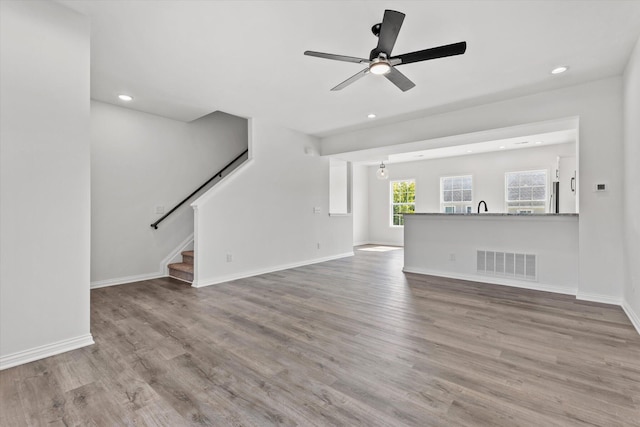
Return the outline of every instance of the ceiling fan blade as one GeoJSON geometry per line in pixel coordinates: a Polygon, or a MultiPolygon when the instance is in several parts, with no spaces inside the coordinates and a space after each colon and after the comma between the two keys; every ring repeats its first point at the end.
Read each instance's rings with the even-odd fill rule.
{"type": "Polygon", "coordinates": [[[399,71],[392,66],[390,70],[387,74],[384,74],[385,77],[394,84],[401,90],[405,92],[414,87],[416,85],[412,81],[399,71]]]}
{"type": "Polygon", "coordinates": [[[358,80],[364,76],[369,73],[369,68],[366,68],[352,76],[338,85],[331,89],[331,91],[337,91],[342,89],[358,80]]]}
{"type": "Polygon", "coordinates": [[[304,55],[317,57],[326,59],[357,63],[369,63],[370,61],[366,59],[348,56],[331,54],[319,52],[311,51],[304,51],[304,55]]]}
{"type": "Polygon", "coordinates": [[[370,59],[372,60],[377,57],[380,53],[384,53],[388,56],[390,56],[403,23],[405,16],[403,13],[392,10],[385,10],[382,24],[380,30],[379,38],[377,47],[372,51],[370,59]]]}
{"type": "Polygon", "coordinates": [[[434,59],[457,55],[464,54],[466,50],[466,41],[423,50],[395,56],[391,60],[399,59],[402,61],[399,65],[417,62],[434,59]]]}

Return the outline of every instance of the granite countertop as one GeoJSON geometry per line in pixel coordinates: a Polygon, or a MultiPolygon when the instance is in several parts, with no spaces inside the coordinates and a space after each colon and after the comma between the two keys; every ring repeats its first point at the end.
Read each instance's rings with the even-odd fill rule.
{"type": "Polygon", "coordinates": [[[577,217],[580,215],[577,213],[556,213],[534,214],[525,214],[503,213],[493,213],[489,212],[483,213],[436,213],[438,212],[430,213],[425,213],[417,212],[415,213],[405,213],[404,215],[431,216],[448,216],[446,217],[455,216],[493,216],[526,217],[577,217]]]}

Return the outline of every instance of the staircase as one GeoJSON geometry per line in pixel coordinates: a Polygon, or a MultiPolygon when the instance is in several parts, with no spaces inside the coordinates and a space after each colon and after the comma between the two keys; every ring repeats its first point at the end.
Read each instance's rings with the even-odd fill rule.
{"type": "Polygon", "coordinates": [[[174,263],[168,265],[169,272],[169,276],[184,281],[191,283],[193,282],[194,273],[194,251],[184,251],[181,253],[183,260],[181,263],[174,263]]]}

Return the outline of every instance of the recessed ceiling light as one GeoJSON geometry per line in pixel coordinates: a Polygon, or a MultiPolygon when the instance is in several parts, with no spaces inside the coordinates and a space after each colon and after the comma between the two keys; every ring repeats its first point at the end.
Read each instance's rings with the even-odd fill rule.
{"type": "Polygon", "coordinates": [[[502,149],[505,149],[505,146],[501,146],[498,148],[502,149]]]}
{"type": "Polygon", "coordinates": [[[371,113],[366,116],[370,119],[376,118],[376,114],[371,113]]]}
{"type": "Polygon", "coordinates": [[[472,151],[474,150],[468,150],[465,152],[470,153],[474,152],[472,151]]]}
{"type": "Polygon", "coordinates": [[[568,70],[568,66],[559,66],[551,71],[551,74],[560,74],[565,72],[568,70]]]}
{"type": "Polygon", "coordinates": [[[535,144],[542,144],[542,141],[536,141],[535,144]]]}
{"type": "Polygon", "coordinates": [[[133,97],[129,95],[124,94],[120,94],[119,96],[118,94],[118,98],[123,101],[132,101],[133,99],[133,97]]]}

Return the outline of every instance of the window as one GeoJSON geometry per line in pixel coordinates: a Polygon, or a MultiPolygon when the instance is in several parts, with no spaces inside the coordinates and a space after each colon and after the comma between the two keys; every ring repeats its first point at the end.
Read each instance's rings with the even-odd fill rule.
{"type": "Polygon", "coordinates": [[[391,181],[391,206],[392,204],[391,226],[404,226],[404,219],[403,214],[408,213],[415,213],[415,180],[406,180],[404,181],[391,181]]]}
{"type": "Polygon", "coordinates": [[[509,213],[519,213],[523,214],[542,213],[546,213],[547,189],[547,170],[536,170],[534,171],[511,172],[505,174],[505,191],[506,211],[509,213]]]}
{"type": "Polygon", "coordinates": [[[468,213],[472,212],[473,200],[473,187],[471,174],[466,176],[440,177],[440,190],[441,197],[440,201],[441,207],[441,212],[446,213],[468,213]]]}

